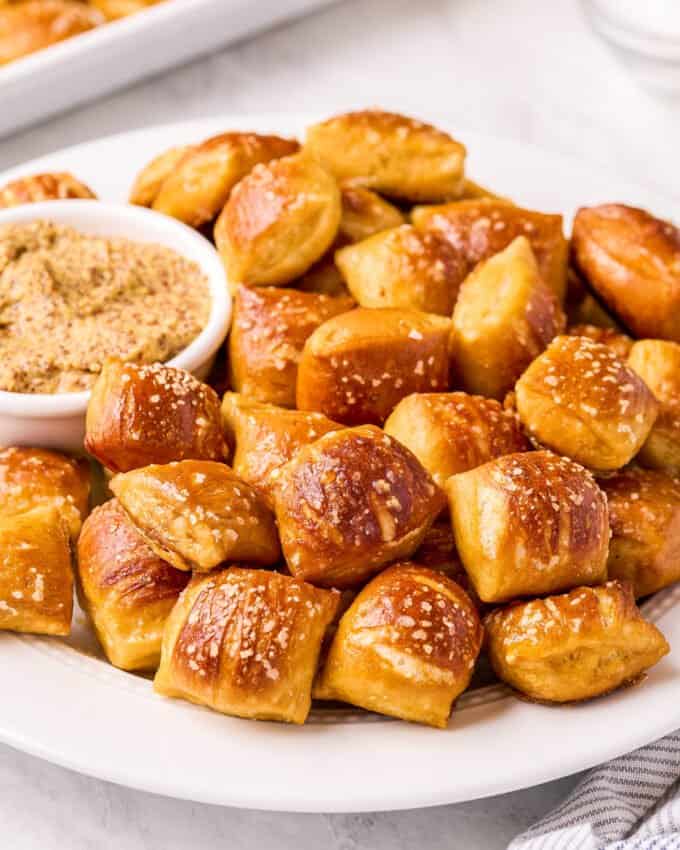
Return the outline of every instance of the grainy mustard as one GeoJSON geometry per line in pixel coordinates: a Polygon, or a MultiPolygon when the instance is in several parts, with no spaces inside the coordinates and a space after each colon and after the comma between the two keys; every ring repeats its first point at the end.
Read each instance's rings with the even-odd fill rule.
{"type": "Polygon", "coordinates": [[[189,345],[207,323],[211,301],[207,279],[198,266],[167,247],[119,238],[94,237],[48,221],[37,221],[26,224],[13,224],[0,227],[0,390],[34,393],[72,392],[87,389],[93,384],[107,355],[138,363],[164,362],[189,345]]]}

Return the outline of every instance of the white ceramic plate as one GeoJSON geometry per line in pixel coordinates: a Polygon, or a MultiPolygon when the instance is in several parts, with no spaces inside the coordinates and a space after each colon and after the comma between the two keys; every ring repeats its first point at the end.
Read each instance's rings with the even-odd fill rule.
{"type": "MultiPolygon", "coordinates": [[[[572,773],[636,748],[680,726],[680,587],[658,594],[645,608],[665,633],[673,649],[642,685],[578,706],[549,708],[518,701],[497,685],[469,692],[460,699],[447,731],[434,730],[351,711],[315,710],[304,728],[228,718],[189,704],[156,697],[146,679],[116,670],[103,661],[79,613],[70,641],[0,634],[0,738],[11,745],[84,773],[141,789],[204,802],[287,811],[362,811],[410,808],[461,801],[518,789],[572,773]]],[[[528,206],[571,214],[578,205],[617,200],[648,206],[662,216],[679,217],[680,205],[605,172],[524,146],[451,129],[469,146],[471,175],[528,206]]],[[[299,133],[309,120],[304,116],[251,115],[150,129],[81,145],[26,164],[1,178],[48,169],[70,169],[108,200],[123,200],[138,168],[164,147],[196,140],[225,129],[248,129],[284,133],[299,133]]]]}

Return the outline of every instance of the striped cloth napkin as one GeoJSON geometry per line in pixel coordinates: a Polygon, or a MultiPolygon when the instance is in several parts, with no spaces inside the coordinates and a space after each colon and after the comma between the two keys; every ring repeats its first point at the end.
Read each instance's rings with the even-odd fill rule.
{"type": "Polygon", "coordinates": [[[509,844],[508,850],[680,850],[680,731],[590,771],[560,806],[509,844]]]}

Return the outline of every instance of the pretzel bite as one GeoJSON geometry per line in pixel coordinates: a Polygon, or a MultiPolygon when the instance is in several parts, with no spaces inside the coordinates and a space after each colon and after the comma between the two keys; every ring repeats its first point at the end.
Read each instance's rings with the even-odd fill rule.
{"type": "Polygon", "coordinates": [[[616,580],[597,587],[579,587],[566,594],[516,604],[494,611],[485,619],[486,647],[493,667],[499,678],[531,699],[559,703],[584,700],[602,695],[636,679],[669,652],[668,644],[659,630],[643,618],[635,603],[630,585],[616,580]]]}
{"type": "Polygon", "coordinates": [[[464,260],[443,237],[435,233],[421,233],[410,225],[402,225],[374,235],[360,242],[345,247],[336,252],[335,261],[346,281],[350,291],[360,305],[369,308],[410,308],[450,316],[458,294],[459,287],[468,270],[464,260]]]}
{"type": "Polygon", "coordinates": [[[479,612],[489,607],[484,605],[477,596],[458,554],[450,521],[447,516],[446,520],[437,520],[428,530],[421,544],[411,557],[412,561],[419,566],[428,568],[442,574],[455,581],[468,595],[479,612]]]}
{"type": "Polygon", "coordinates": [[[462,284],[453,314],[452,348],[455,371],[467,391],[502,400],[526,368],[565,327],[565,316],[553,291],[543,282],[529,242],[525,237],[518,237],[505,249],[477,266],[462,284]]]}
{"type": "Polygon", "coordinates": [[[158,557],[135,528],[115,498],[94,509],[85,522],[78,543],[78,574],[81,603],[90,616],[99,640],[110,662],[123,670],[156,670],[160,660],[161,641],[164,624],[180,593],[189,581],[189,574],[176,569],[158,557]]]}
{"type": "Polygon", "coordinates": [[[0,208],[6,208],[31,203],[53,200],[76,199],[96,199],[96,196],[88,186],[78,180],[68,172],[55,172],[26,176],[9,182],[0,188],[0,208]]]}
{"type": "Polygon", "coordinates": [[[609,553],[608,572],[610,577],[630,581],[636,597],[646,596],[680,580],[680,480],[658,470],[648,470],[631,466],[601,481],[600,485],[607,496],[612,534],[609,553]]]}
{"type": "Polygon", "coordinates": [[[616,355],[623,360],[627,359],[633,345],[633,340],[628,336],[611,327],[603,327],[591,324],[578,324],[569,326],[566,332],[569,336],[586,337],[595,342],[603,344],[611,348],[616,355]]]}
{"type": "Polygon", "coordinates": [[[0,550],[2,554],[2,567],[0,571],[0,630],[57,635],[69,635],[72,615],[73,580],[68,526],[55,506],[46,504],[12,516],[0,516],[0,550]]]}
{"type": "Polygon", "coordinates": [[[638,337],[652,337],[680,342],[680,230],[668,222],[658,219],[643,210],[618,204],[607,204],[595,207],[579,209],[574,219],[572,239],[572,255],[577,266],[609,310],[638,337]]]}
{"type": "Polygon", "coordinates": [[[463,190],[464,176],[465,147],[447,134],[429,125],[401,115],[375,110],[368,110],[343,114],[309,127],[307,133],[305,148],[323,164],[337,179],[374,190],[383,194],[415,202],[433,202],[458,197],[463,190]]]}
{"type": "Polygon", "coordinates": [[[592,326],[603,328],[608,328],[617,331],[623,335],[624,331],[621,326],[615,319],[590,292],[588,284],[574,266],[570,264],[567,271],[567,292],[564,305],[569,326],[577,325],[592,326]]]}
{"type": "Polygon", "coordinates": [[[401,399],[413,392],[445,390],[449,384],[449,341],[451,321],[442,317],[410,310],[358,308],[331,319],[319,327],[305,343],[298,369],[297,394],[297,407],[304,410],[316,410],[336,421],[350,425],[371,423],[381,424],[401,399]]]}
{"type": "Polygon", "coordinates": [[[560,300],[564,299],[566,288],[568,246],[563,233],[562,215],[551,215],[521,208],[505,201],[489,199],[479,199],[434,206],[416,207],[411,214],[412,223],[420,230],[437,232],[444,236],[467,261],[471,267],[501,251],[519,236],[526,236],[535,255],[542,278],[560,300]]]}
{"type": "Polygon", "coordinates": [[[232,567],[206,576],[193,578],[171,614],[164,633],[161,664],[154,681],[155,692],[208,706],[224,714],[303,724],[311,706],[311,688],[324,635],[335,614],[340,598],[337,592],[318,589],[288,576],[254,569],[232,567]]]}
{"type": "Polygon", "coordinates": [[[412,557],[412,561],[418,564],[443,573],[458,582],[462,586],[466,578],[466,574],[457,552],[452,528],[448,518],[444,520],[438,520],[427,531],[420,545],[412,557]]]}
{"type": "Polygon", "coordinates": [[[527,369],[516,385],[516,405],[522,424],[537,442],[590,468],[604,472],[617,469],[629,462],[644,443],[657,416],[658,403],[646,385],[632,369],[607,346],[582,337],[559,336],[527,369]]]}
{"type": "Polygon", "coordinates": [[[130,191],[129,202],[133,204],[148,207],[152,205],[165,181],[174,171],[183,159],[195,147],[186,145],[173,147],[154,157],[138,174],[130,191]]]}
{"type": "Polygon", "coordinates": [[[373,425],[327,433],[315,442],[301,448],[287,464],[278,468],[273,490],[274,504],[284,556],[292,574],[315,584],[343,588],[359,585],[390,561],[409,557],[419,546],[426,532],[445,505],[444,495],[410,451],[373,425]]]}
{"type": "Polygon", "coordinates": [[[232,459],[233,471],[243,480],[253,486],[267,502],[271,502],[271,494],[276,469],[291,459],[301,447],[313,442],[328,432],[338,430],[344,427],[319,413],[284,409],[276,406],[251,401],[243,395],[235,393],[225,393],[222,404],[222,413],[225,432],[230,443],[235,447],[232,459]]]}
{"type": "Polygon", "coordinates": [[[489,199],[511,203],[509,199],[497,194],[486,187],[479,184],[472,180],[465,178],[463,185],[463,190],[458,200],[489,199]]]}
{"type": "Polygon", "coordinates": [[[87,411],[85,449],[106,467],[117,472],[124,472],[153,463],[167,463],[174,460],[193,459],[219,460],[223,458],[225,449],[221,426],[220,401],[214,390],[184,370],[159,364],[137,365],[110,358],[105,361],[102,371],[93,388],[87,411]]]}
{"type": "Polygon", "coordinates": [[[90,468],[86,460],[77,460],[52,451],[34,448],[12,447],[0,450],[0,516],[11,516],[23,513],[39,506],[53,506],[67,525],[72,539],[76,539],[88,510],[90,490],[90,468]]]}
{"type": "Polygon", "coordinates": [[[609,538],[609,530],[606,498],[589,472],[574,462],[545,451],[507,455],[471,470],[451,477],[446,484],[454,533],[459,555],[479,597],[485,602],[504,602],[517,597],[539,595],[565,590],[581,584],[596,584],[605,580],[609,538]]]}
{"type": "Polygon", "coordinates": [[[347,243],[353,243],[362,241],[380,232],[403,225],[405,221],[405,217],[399,209],[376,193],[368,189],[350,184],[341,185],[341,195],[342,213],[338,236],[339,241],[347,243]]]}
{"type": "Polygon", "coordinates": [[[580,305],[589,294],[588,286],[580,273],[576,270],[574,266],[570,263],[567,268],[567,280],[564,307],[568,320],[568,324],[592,324],[598,326],[611,326],[607,323],[601,324],[600,322],[589,319],[584,319],[579,313],[580,305]]]}
{"type": "Polygon", "coordinates": [[[650,433],[637,458],[639,463],[647,467],[664,469],[674,474],[680,474],[680,344],[658,340],[642,340],[634,343],[627,363],[642,379],[652,392],[659,403],[659,413],[650,433]]]}
{"type": "Polygon", "coordinates": [[[309,292],[331,296],[350,296],[349,290],[343,277],[335,263],[333,246],[331,249],[301,277],[294,282],[294,287],[300,291],[309,292]]]}
{"type": "Polygon", "coordinates": [[[312,158],[304,154],[295,154],[266,164],[260,163],[236,185],[215,225],[215,241],[232,284],[245,283],[249,285],[285,285],[308,270],[329,248],[337,235],[341,217],[340,191],[334,178],[312,158]]]}
{"type": "Polygon", "coordinates": [[[462,588],[445,575],[412,563],[401,563],[391,567],[373,579],[359,594],[341,620],[314,692],[315,697],[341,700],[372,711],[440,728],[446,728],[453,703],[468,686],[482,642],[482,627],[474,605],[462,588]]]}
{"type": "Polygon", "coordinates": [[[341,191],[342,216],[336,240],[329,250],[300,278],[293,285],[300,290],[333,296],[350,295],[344,279],[335,262],[334,256],[336,249],[344,245],[364,240],[379,232],[404,224],[404,216],[397,208],[375,193],[362,187],[343,185],[341,191]]]}
{"type": "Polygon", "coordinates": [[[350,310],[355,302],[349,297],[331,297],[319,294],[263,287],[256,289],[239,286],[234,297],[234,316],[229,341],[230,378],[232,387],[253,400],[289,407],[295,407],[298,365],[306,340],[321,325],[332,317],[350,310]]]}
{"type": "Polygon", "coordinates": [[[73,0],[30,0],[18,4],[0,8],[0,65],[7,63],[93,28],[104,22],[104,18],[100,12],[80,2],[73,0]]]}
{"type": "Polygon", "coordinates": [[[438,485],[443,487],[450,476],[473,468],[503,455],[530,450],[529,443],[523,435],[512,412],[504,410],[498,401],[460,392],[412,394],[401,401],[387,419],[383,430],[413,452],[438,485]]]}
{"type": "Polygon", "coordinates": [[[155,553],[178,569],[201,571],[210,570],[228,560],[245,561],[263,565],[273,565],[281,555],[273,516],[255,490],[236,476],[228,466],[211,461],[185,460],[164,465],[152,465],[115,476],[109,485],[134,525],[155,553]]]}
{"type": "Polygon", "coordinates": [[[160,0],[89,0],[90,4],[101,11],[108,20],[114,20],[134,14],[162,1],[160,0]]]}
{"type": "Polygon", "coordinates": [[[259,163],[263,163],[296,153],[300,146],[296,141],[273,136],[233,132],[213,137],[188,149],[182,157],[175,163],[162,182],[152,203],[154,209],[176,218],[193,227],[197,227],[216,218],[226,203],[234,186],[259,163]]]}

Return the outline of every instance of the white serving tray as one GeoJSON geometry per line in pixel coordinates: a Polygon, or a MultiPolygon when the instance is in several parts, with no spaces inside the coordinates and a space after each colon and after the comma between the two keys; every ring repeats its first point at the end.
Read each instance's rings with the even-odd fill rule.
{"type": "Polygon", "coordinates": [[[105,25],[30,55],[0,68],[0,135],[6,135],[28,124],[44,120],[54,114],[210,51],[270,26],[331,4],[334,0],[167,0],[139,13],[105,25]]]}

